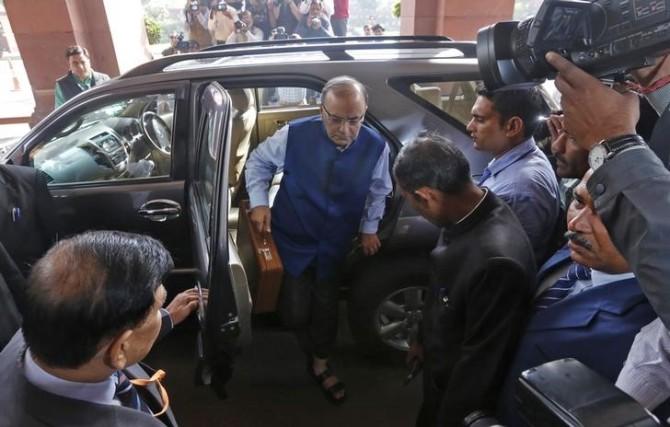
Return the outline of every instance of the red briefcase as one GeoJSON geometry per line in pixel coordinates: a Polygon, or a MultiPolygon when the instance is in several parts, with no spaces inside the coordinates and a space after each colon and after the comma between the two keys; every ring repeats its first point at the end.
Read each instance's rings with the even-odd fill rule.
{"type": "Polygon", "coordinates": [[[245,200],[240,203],[237,240],[239,254],[246,273],[252,297],[254,313],[263,313],[276,311],[283,274],[283,266],[273,239],[270,233],[259,233],[250,220],[249,202],[245,200]]]}

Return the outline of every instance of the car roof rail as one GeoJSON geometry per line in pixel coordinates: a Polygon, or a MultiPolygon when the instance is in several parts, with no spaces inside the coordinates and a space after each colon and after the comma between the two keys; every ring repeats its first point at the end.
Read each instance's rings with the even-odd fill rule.
{"type": "Polygon", "coordinates": [[[198,52],[179,54],[162,57],[140,65],[121,75],[118,79],[123,79],[158,73],[162,72],[165,68],[182,61],[237,56],[320,51],[331,60],[350,60],[354,59],[345,51],[356,50],[395,49],[435,49],[439,48],[459,50],[467,58],[476,58],[476,46],[474,42],[456,42],[442,36],[398,36],[384,37],[367,36],[363,37],[297,39],[279,40],[212,46],[198,52]],[[349,40],[356,43],[347,43],[349,40]]]}
{"type": "MultiPolygon", "coordinates": [[[[242,45],[247,48],[261,46],[278,46],[297,43],[297,42],[309,45],[318,44],[336,44],[340,45],[346,42],[353,41],[357,42],[382,41],[433,41],[437,42],[444,41],[454,41],[450,38],[445,36],[429,35],[424,36],[366,36],[344,37],[327,37],[296,39],[270,40],[266,40],[251,42],[246,42],[242,45]]],[[[238,44],[223,44],[210,46],[199,51],[223,51],[242,47],[238,44]]]]}

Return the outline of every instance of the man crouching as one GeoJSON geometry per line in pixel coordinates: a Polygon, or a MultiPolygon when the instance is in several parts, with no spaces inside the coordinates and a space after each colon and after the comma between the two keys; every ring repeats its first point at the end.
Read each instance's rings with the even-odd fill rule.
{"type": "Polygon", "coordinates": [[[421,215],[442,228],[438,244],[431,254],[432,267],[431,286],[427,296],[419,342],[412,343],[407,361],[424,360],[424,400],[417,422],[418,426],[459,426],[464,417],[476,410],[493,410],[527,313],[535,275],[533,250],[521,225],[510,208],[489,190],[477,187],[471,180],[469,164],[458,148],[438,135],[421,136],[402,149],[395,162],[394,173],[403,196],[421,215]]]}

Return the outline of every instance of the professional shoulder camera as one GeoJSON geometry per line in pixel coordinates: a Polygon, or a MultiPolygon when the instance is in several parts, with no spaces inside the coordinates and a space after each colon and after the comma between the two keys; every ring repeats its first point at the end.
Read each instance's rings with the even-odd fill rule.
{"type": "Polygon", "coordinates": [[[544,0],[536,16],[522,21],[500,22],[481,29],[477,37],[477,55],[481,72],[487,88],[491,90],[510,85],[520,86],[540,83],[546,78],[555,76],[555,70],[544,59],[545,52],[554,50],[597,78],[618,78],[630,70],[652,64],[652,58],[670,51],[670,0],[599,0],[591,1],[569,0],[544,0]]]}

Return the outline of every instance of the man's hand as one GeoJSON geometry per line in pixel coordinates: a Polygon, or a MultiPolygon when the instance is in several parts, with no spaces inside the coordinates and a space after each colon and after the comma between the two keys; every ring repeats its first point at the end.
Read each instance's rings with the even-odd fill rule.
{"type": "Polygon", "coordinates": [[[250,215],[250,219],[252,223],[256,228],[258,232],[263,233],[271,233],[271,212],[269,207],[265,206],[257,206],[251,210],[250,215]]]}
{"type": "MultiPolygon", "coordinates": [[[[185,320],[198,306],[199,292],[195,289],[190,289],[178,294],[170,303],[166,308],[169,314],[174,327],[175,326],[185,320]]],[[[203,288],[203,298],[205,303],[207,302],[208,290],[203,288]]]]}
{"type": "Polygon", "coordinates": [[[547,121],[548,128],[550,132],[551,140],[552,142],[558,139],[561,135],[565,133],[563,122],[563,115],[558,115],[552,114],[547,121]]]}
{"type": "Polygon", "coordinates": [[[360,239],[361,245],[364,255],[369,256],[373,255],[378,252],[381,246],[381,243],[377,235],[378,234],[374,234],[360,233],[360,239]]]}
{"type": "Polygon", "coordinates": [[[423,347],[420,343],[416,341],[410,342],[410,346],[405,359],[407,366],[411,368],[415,363],[423,363],[424,357],[423,347]]]}
{"type": "Polygon", "coordinates": [[[562,94],[561,102],[564,113],[564,128],[576,141],[582,148],[589,150],[601,140],[623,135],[636,133],[635,127],[639,117],[639,102],[635,94],[629,92],[623,94],[604,85],[599,81],[553,51],[546,54],[547,61],[559,72],[555,82],[557,88],[562,94]]]}

